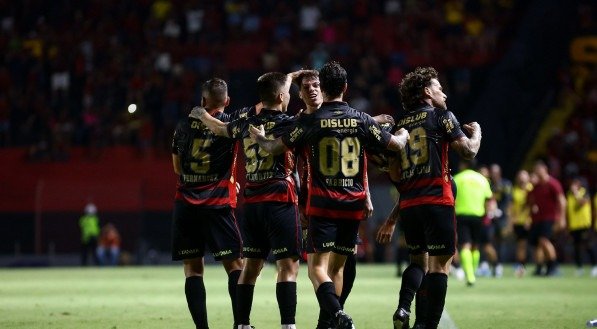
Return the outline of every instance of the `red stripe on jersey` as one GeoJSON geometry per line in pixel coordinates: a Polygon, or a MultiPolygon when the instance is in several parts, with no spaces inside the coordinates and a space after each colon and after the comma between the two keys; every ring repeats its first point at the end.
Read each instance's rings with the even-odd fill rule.
{"type": "Polygon", "coordinates": [[[179,200],[183,200],[190,204],[202,206],[216,206],[229,205],[233,208],[237,207],[236,206],[236,187],[234,183],[232,183],[230,179],[224,179],[219,181],[217,185],[208,190],[213,190],[219,188],[224,188],[228,190],[228,197],[211,197],[204,199],[189,198],[184,194],[179,191],[177,191],[175,195],[175,199],[179,200]]]}
{"type": "Polygon", "coordinates": [[[400,200],[400,210],[412,206],[434,204],[432,205],[445,205],[454,206],[453,197],[452,200],[444,195],[445,196],[424,196],[406,200],[400,200]]]}
{"type": "Polygon", "coordinates": [[[308,210],[308,216],[315,216],[324,217],[330,219],[342,219],[363,220],[364,218],[364,210],[352,211],[336,210],[321,208],[314,207],[310,207],[308,210]]]}
{"type": "MultiPolygon", "coordinates": [[[[245,203],[271,202],[287,202],[291,203],[298,204],[298,195],[296,189],[296,185],[292,176],[287,176],[284,180],[286,184],[285,192],[277,193],[265,193],[253,195],[247,195],[245,192],[245,203]]],[[[245,188],[250,187],[252,183],[246,183],[245,188]]]]}

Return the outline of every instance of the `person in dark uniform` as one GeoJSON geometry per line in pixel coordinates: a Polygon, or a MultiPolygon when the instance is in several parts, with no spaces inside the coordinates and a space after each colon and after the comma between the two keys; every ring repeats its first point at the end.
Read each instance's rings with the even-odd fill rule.
{"type": "Polygon", "coordinates": [[[245,157],[247,182],[244,189],[245,205],[245,224],[242,229],[245,236],[243,252],[246,258],[246,265],[241,274],[238,287],[238,329],[250,328],[250,313],[256,280],[271,250],[276,262],[278,275],[276,289],[282,329],[295,328],[296,301],[296,278],[298,273],[301,248],[301,231],[298,210],[298,193],[296,177],[296,157],[290,150],[281,154],[275,155],[264,150],[249,137],[249,126],[264,125],[267,135],[274,138],[283,135],[293,127],[295,118],[285,114],[290,98],[289,91],[292,79],[298,73],[286,74],[271,72],[263,75],[257,80],[257,88],[263,108],[258,110],[253,108],[244,116],[229,123],[222,122],[207,114],[206,109],[198,108],[193,110],[192,116],[199,118],[217,135],[230,137],[241,141],[245,157]]]}
{"type": "MultiPolygon", "coordinates": [[[[242,257],[242,239],[234,214],[237,198],[235,171],[234,167],[237,153],[234,142],[228,139],[216,136],[197,119],[186,118],[178,124],[174,134],[172,146],[172,156],[174,171],[178,176],[172,227],[172,260],[183,260],[185,279],[185,293],[190,313],[197,328],[208,328],[206,305],[206,293],[203,279],[205,250],[208,245],[216,260],[221,261],[228,276],[228,287],[234,316],[236,319],[236,287],[243,266],[242,257]]],[[[214,78],[204,83],[202,87],[202,104],[213,115],[223,121],[230,121],[234,116],[223,112],[228,103],[227,84],[222,79],[214,78]]]]}
{"type": "Polygon", "coordinates": [[[309,277],[313,284],[320,307],[333,316],[337,328],[347,329],[354,328],[354,322],[342,309],[339,299],[343,286],[342,269],[348,256],[354,252],[358,229],[360,221],[366,218],[367,187],[366,148],[376,146],[397,151],[403,148],[408,138],[408,133],[405,129],[398,130],[396,137],[382,130],[379,125],[367,114],[351,108],[342,100],[347,88],[347,73],[337,62],[329,62],[318,72],[324,101],[321,107],[313,113],[300,116],[293,130],[277,139],[269,139],[262,128],[253,127],[250,132],[260,146],[270,153],[276,154],[292,148],[307,148],[308,177],[307,188],[306,213],[309,217],[309,225],[307,235],[307,246],[309,277]]]}
{"type": "Polygon", "coordinates": [[[448,151],[451,146],[462,158],[471,159],[476,155],[480,146],[481,136],[480,126],[474,122],[462,126],[470,134],[470,138],[465,135],[453,113],[447,110],[446,97],[439,82],[436,70],[430,67],[418,68],[405,76],[400,85],[400,91],[405,112],[397,121],[397,127],[410,131],[410,138],[406,148],[389,165],[391,180],[396,184],[400,197],[389,217],[378,231],[377,238],[380,242],[389,242],[398,218],[411,254],[411,263],[403,274],[398,306],[393,318],[394,328],[407,328],[410,315],[410,307],[415,294],[426,295],[426,312],[417,315],[415,325],[427,328],[437,328],[444,307],[449,269],[456,247],[456,233],[454,213],[454,197],[448,163],[448,151]]]}

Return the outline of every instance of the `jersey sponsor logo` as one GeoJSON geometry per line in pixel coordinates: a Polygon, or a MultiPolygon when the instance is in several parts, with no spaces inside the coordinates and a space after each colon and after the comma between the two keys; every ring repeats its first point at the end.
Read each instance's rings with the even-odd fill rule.
{"type": "Polygon", "coordinates": [[[354,247],[346,247],[342,246],[339,246],[335,247],[336,250],[344,252],[353,253],[354,253],[355,249],[354,247]]]}
{"type": "Polygon", "coordinates": [[[421,246],[419,245],[413,245],[407,244],[407,248],[409,248],[411,250],[415,250],[420,249],[421,246]]]}
{"type": "Polygon", "coordinates": [[[437,250],[444,249],[447,247],[443,244],[438,244],[440,245],[428,245],[427,248],[429,250],[437,250]]]}
{"type": "Polygon", "coordinates": [[[335,246],[335,242],[331,241],[333,242],[325,242],[321,245],[325,248],[329,247],[333,247],[335,246]]]}
{"type": "Polygon", "coordinates": [[[442,120],[442,124],[444,127],[447,133],[451,133],[455,126],[453,120],[450,118],[445,118],[443,119],[442,120]]]}
{"type": "Polygon", "coordinates": [[[192,121],[191,124],[191,129],[195,129],[203,131],[201,132],[207,135],[215,135],[200,121],[192,121]]]}
{"type": "Polygon", "coordinates": [[[415,115],[409,116],[402,119],[397,123],[397,126],[404,126],[404,125],[420,121],[424,120],[427,116],[427,112],[420,112],[422,113],[418,113],[415,115]]]}
{"type": "Polygon", "coordinates": [[[243,252],[249,252],[258,253],[262,252],[261,248],[247,247],[243,247],[243,252]]]}
{"type": "Polygon", "coordinates": [[[187,250],[182,250],[178,251],[178,254],[181,255],[187,255],[197,253],[200,251],[197,249],[185,249],[187,250]]]}
{"type": "Polygon", "coordinates": [[[276,255],[281,253],[288,252],[288,250],[285,246],[284,248],[274,249],[272,251],[273,254],[276,255]]]}
{"type": "Polygon", "coordinates": [[[369,126],[369,129],[370,131],[374,136],[377,140],[382,140],[381,134],[381,130],[377,127],[372,125],[373,126],[369,126]]]}
{"type": "Polygon", "coordinates": [[[290,142],[294,142],[304,131],[304,129],[299,127],[296,127],[290,134],[290,142]]]}
{"type": "Polygon", "coordinates": [[[217,252],[213,253],[214,258],[215,257],[219,257],[227,255],[232,254],[232,250],[224,250],[217,252]]]}
{"type": "Polygon", "coordinates": [[[357,119],[354,119],[348,118],[346,119],[321,119],[320,122],[320,127],[323,128],[355,128],[359,125],[357,119]]]}

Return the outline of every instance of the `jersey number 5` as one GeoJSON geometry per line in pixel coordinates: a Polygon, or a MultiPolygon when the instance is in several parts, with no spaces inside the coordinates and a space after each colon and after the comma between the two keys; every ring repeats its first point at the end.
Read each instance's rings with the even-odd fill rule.
{"type": "Polygon", "coordinates": [[[426,132],[423,127],[419,127],[414,129],[410,133],[410,138],[408,144],[408,155],[406,149],[400,152],[402,161],[401,164],[402,169],[405,170],[409,168],[413,165],[427,164],[429,158],[427,140],[426,132]]]}
{"type": "Polygon", "coordinates": [[[323,137],[319,143],[319,164],[320,172],[326,176],[336,176],[340,170],[345,177],[353,177],[359,173],[359,169],[360,141],[355,137],[346,137],[341,140],[335,137],[323,137]]]}
{"type": "Polygon", "coordinates": [[[193,160],[190,165],[192,171],[198,174],[206,174],[210,167],[210,154],[205,150],[212,144],[212,139],[197,138],[193,140],[192,149],[191,155],[193,160]]]}

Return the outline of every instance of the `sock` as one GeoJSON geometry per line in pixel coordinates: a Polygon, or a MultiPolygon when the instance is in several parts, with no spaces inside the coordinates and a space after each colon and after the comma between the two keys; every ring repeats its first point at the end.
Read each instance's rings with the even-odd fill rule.
{"type": "Polygon", "coordinates": [[[320,308],[332,315],[337,314],[335,313],[342,309],[342,308],[339,302],[338,297],[335,292],[335,287],[333,282],[329,281],[322,283],[319,287],[316,292],[316,296],[318,300],[320,308]]]}
{"type": "Polygon", "coordinates": [[[534,275],[541,275],[543,270],[543,264],[541,263],[537,263],[536,266],[534,273],[534,275]]]}
{"type": "Polygon", "coordinates": [[[427,275],[425,275],[422,280],[419,289],[416,294],[416,302],[415,309],[416,317],[415,326],[420,325],[424,326],[426,322],[428,309],[428,300],[427,296],[428,292],[427,281],[427,275]]]}
{"type": "Polygon", "coordinates": [[[343,275],[343,285],[341,294],[339,298],[339,301],[342,307],[343,307],[352,289],[356,276],[356,257],[353,253],[352,255],[348,255],[344,266],[343,275]]]}
{"type": "Polygon", "coordinates": [[[295,324],[295,320],[297,300],[296,287],[297,287],[296,282],[278,282],[276,286],[276,293],[280,314],[281,321],[281,325],[288,325],[295,324]]]}
{"type": "Polygon", "coordinates": [[[320,307],[319,314],[316,329],[327,329],[333,327],[332,319],[332,315],[321,308],[320,307]]]}
{"type": "Polygon", "coordinates": [[[250,316],[253,298],[254,290],[255,286],[248,284],[238,284],[236,289],[237,293],[236,301],[237,303],[236,309],[237,313],[237,321],[238,325],[250,325],[250,316]]]}
{"type": "Polygon", "coordinates": [[[460,253],[461,262],[463,269],[465,273],[466,279],[468,283],[475,283],[476,280],[475,275],[475,270],[473,266],[473,256],[471,250],[467,249],[463,249],[460,253]]]}
{"type": "Polygon", "coordinates": [[[587,254],[588,252],[590,263],[591,261],[592,266],[596,266],[597,264],[597,259],[594,251],[592,247],[588,246],[586,248],[587,254]]]}
{"type": "Polygon", "coordinates": [[[447,289],[448,276],[443,273],[429,273],[427,276],[427,285],[428,307],[426,329],[433,329],[437,328],[444,308],[447,289]]]}
{"type": "Polygon", "coordinates": [[[203,278],[202,276],[192,276],[185,279],[185,293],[188,307],[197,329],[204,329],[208,328],[206,304],[206,293],[203,278]]]}
{"type": "Polygon", "coordinates": [[[237,302],[237,294],[236,289],[237,291],[238,280],[242,271],[240,270],[236,270],[231,272],[228,274],[228,290],[231,301],[233,316],[235,326],[238,322],[237,321],[237,306],[236,308],[237,302]]]}
{"type": "Polygon", "coordinates": [[[475,271],[479,268],[480,260],[480,251],[477,249],[476,249],[472,251],[473,267],[473,268],[475,271]]]}
{"type": "Polygon", "coordinates": [[[405,270],[403,273],[401,287],[399,295],[400,295],[398,307],[410,312],[411,304],[425,274],[424,270],[417,264],[411,263],[405,270]]]}

